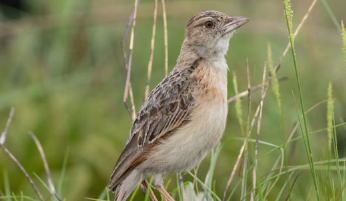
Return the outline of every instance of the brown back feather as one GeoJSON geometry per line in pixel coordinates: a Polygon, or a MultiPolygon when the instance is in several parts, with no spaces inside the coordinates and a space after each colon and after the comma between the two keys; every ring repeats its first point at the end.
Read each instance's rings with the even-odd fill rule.
{"type": "Polygon", "coordinates": [[[138,113],[136,118],[133,123],[130,133],[128,141],[116,164],[110,180],[109,188],[113,190],[139,165],[145,160],[155,146],[174,133],[174,130],[188,122],[191,112],[195,105],[195,100],[192,93],[195,85],[197,84],[197,79],[191,76],[192,72],[197,68],[201,59],[197,59],[189,68],[176,68],[151,92],[138,113]]]}

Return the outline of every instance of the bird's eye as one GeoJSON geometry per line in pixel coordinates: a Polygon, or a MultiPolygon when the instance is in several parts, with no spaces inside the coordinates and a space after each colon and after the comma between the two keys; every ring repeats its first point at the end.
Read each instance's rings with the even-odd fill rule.
{"type": "Polygon", "coordinates": [[[212,21],[208,21],[205,23],[205,27],[209,29],[212,28],[213,28],[214,23],[212,21]]]}

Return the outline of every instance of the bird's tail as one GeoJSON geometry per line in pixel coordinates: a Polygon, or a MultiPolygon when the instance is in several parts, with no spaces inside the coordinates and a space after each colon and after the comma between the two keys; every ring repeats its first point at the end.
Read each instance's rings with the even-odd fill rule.
{"type": "Polygon", "coordinates": [[[114,192],[115,196],[114,201],[126,201],[126,200],[139,183],[141,179],[141,175],[136,171],[133,171],[119,184],[114,187],[111,187],[110,185],[110,190],[112,190],[114,192]]]}
{"type": "Polygon", "coordinates": [[[126,201],[126,200],[128,196],[128,194],[126,197],[126,192],[125,185],[121,184],[120,184],[113,189],[111,190],[114,190],[115,198],[114,196],[114,201],[126,201]]]}

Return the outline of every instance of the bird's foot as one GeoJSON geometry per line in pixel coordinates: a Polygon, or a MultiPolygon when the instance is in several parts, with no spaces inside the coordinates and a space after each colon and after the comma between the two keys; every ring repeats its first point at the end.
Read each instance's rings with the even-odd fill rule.
{"type": "MultiPolygon", "coordinates": [[[[141,184],[141,188],[144,194],[146,194],[147,190],[149,186],[148,182],[145,180],[143,180],[141,184]]],[[[151,201],[158,201],[153,191],[150,189],[149,193],[149,197],[151,201]]]]}
{"type": "Polygon", "coordinates": [[[167,201],[174,201],[174,200],[170,195],[164,188],[162,185],[155,185],[154,183],[154,186],[160,193],[165,199],[167,201]]]}

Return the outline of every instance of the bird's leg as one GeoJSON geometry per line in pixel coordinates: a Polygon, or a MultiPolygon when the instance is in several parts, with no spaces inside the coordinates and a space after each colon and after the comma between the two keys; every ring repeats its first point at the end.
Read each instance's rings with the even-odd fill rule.
{"type": "Polygon", "coordinates": [[[154,186],[160,193],[165,199],[167,201],[174,201],[174,200],[170,195],[164,188],[162,185],[154,185],[154,186]]]}
{"type": "Polygon", "coordinates": [[[157,191],[159,191],[161,195],[165,198],[166,201],[174,201],[174,200],[164,188],[163,185],[163,174],[158,174],[154,175],[154,177],[153,184],[157,191]]]}
{"type": "MultiPolygon", "coordinates": [[[[149,187],[149,185],[147,181],[145,180],[143,180],[141,184],[141,188],[143,193],[146,194],[147,190],[149,187]]],[[[150,196],[151,201],[158,201],[155,195],[151,189],[150,188],[149,194],[149,198],[150,196]]]]}

